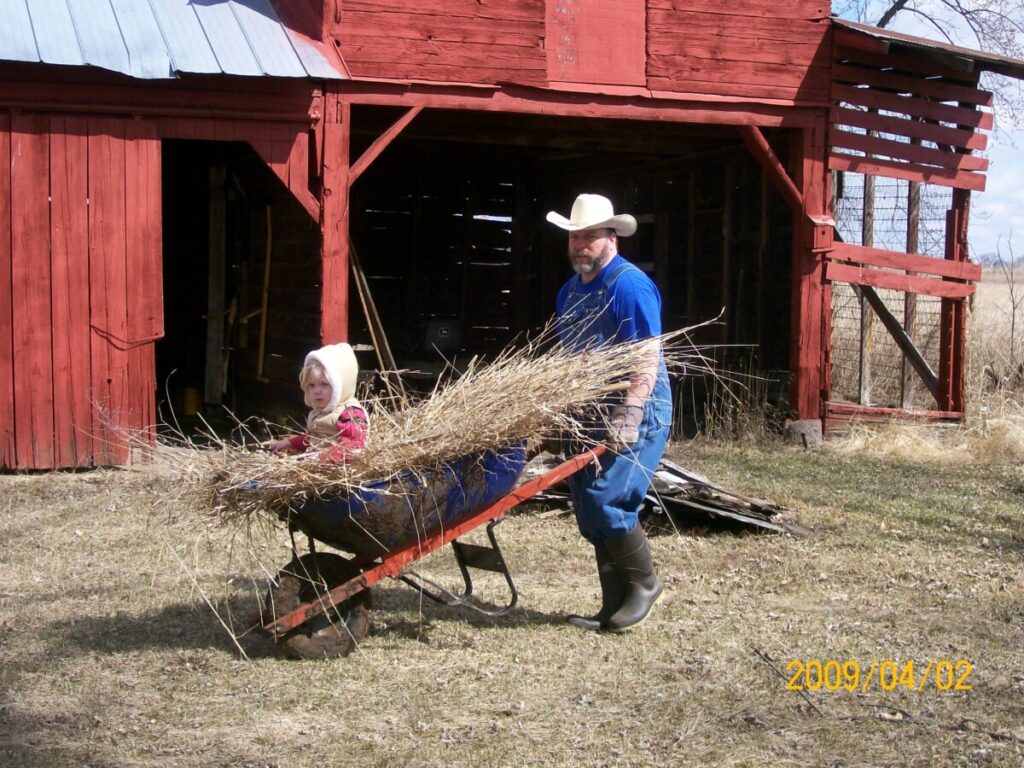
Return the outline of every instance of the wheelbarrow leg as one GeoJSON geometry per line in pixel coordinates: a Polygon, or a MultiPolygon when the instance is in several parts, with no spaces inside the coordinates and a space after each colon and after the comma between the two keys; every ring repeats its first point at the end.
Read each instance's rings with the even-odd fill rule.
{"type": "Polygon", "coordinates": [[[518,602],[518,593],[494,532],[495,527],[501,522],[501,518],[488,522],[486,528],[490,546],[470,544],[454,540],[450,543],[464,580],[465,588],[461,593],[456,594],[414,572],[408,572],[398,577],[403,581],[430,599],[445,605],[464,605],[484,615],[495,617],[501,616],[512,610],[518,602]],[[473,586],[470,568],[500,573],[504,576],[510,592],[510,600],[504,607],[497,610],[489,610],[482,607],[472,598],[473,586]],[[437,592],[427,588],[423,582],[429,583],[437,592]]]}

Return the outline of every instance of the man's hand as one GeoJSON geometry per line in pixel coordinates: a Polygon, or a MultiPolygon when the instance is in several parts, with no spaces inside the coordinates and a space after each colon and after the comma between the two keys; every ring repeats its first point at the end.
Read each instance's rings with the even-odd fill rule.
{"type": "Polygon", "coordinates": [[[642,406],[619,405],[612,410],[609,420],[607,443],[614,448],[627,448],[635,444],[639,438],[639,427],[644,415],[644,410],[642,406]]]}

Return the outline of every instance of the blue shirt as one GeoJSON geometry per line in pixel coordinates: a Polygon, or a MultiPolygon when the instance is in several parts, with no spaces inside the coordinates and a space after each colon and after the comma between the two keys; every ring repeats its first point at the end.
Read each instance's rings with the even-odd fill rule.
{"type": "MultiPolygon", "coordinates": [[[[661,299],[657,287],[643,271],[617,254],[610,262],[587,283],[583,283],[580,275],[575,275],[562,286],[556,298],[557,330],[562,344],[569,349],[579,351],[591,346],[641,340],[662,334],[661,313],[661,299]]],[[[658,377],[651,397],[666,402],[671,402],[670,389],[663,356],[660,357],[658,377]]]]}

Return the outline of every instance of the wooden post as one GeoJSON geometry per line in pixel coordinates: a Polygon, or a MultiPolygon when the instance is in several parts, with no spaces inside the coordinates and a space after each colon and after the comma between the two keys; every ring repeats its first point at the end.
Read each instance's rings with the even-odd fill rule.
{"type": "Polygon", "coordinates": [[[220,404],[222,400],[224,368],[224,312],[226,257],[226,198],[225,183],[227,175],[225,165],[211,166],[209,175],[208,276],[206,355],[204,386],[204,402],[208,404],[220,404]]]}
{"type": "MultiPolygon", "coordinates": [[[[963,412],[965,403],[965,390],[964,371],[966,352],[966,302],[962,299],[943,299],[941,313],[938,405],[941,411],[963,412]]],[[[967,242],[967,232],[970,204],[970,190],[957,188],[953,192],[951,209],[947,211],[945,256],[947,260],[966,261],[968,257],[967,242]]]]}
{"type": "Polygon", "coordinates": [[[349,212],[349,182],[351,107],[337,92],[329,89],[325,96],[324,145],[322,174],[323,184],[321,203],[321,226],[322,230],[321,339],[324,344],[348,340],[349,212]]]}
{"type": "MultiPolygon", "coordinates": [[[[872,400],[871,385],[871,358],[873,350],[873,318],[870,306],[863,296],[859,300],[860,323],[859,346],[859,393],[858,402],[863,405],[870,405],[872,400]]],[[[873,248],[875,187],[875,176],[864,174],[862,230],[861,237],[862,245],[873,248]]]]}
{"type": "Polygon", "coordinates": [[[791,155],[795,184],[802,193],[803,211],[793,212],[793,251],[791,275],[792,306],[790,343],[791,347],[790,364],[791,371],[790,404],[795,419],[821,419],[823,414],[823,399],[829,395],[822,387],[824,380],[824,347],[823,330],[826,324],[823,286],[824,264],[820,249],[828,244],[815,242],[815,234],[830,231],[831,227],[816,227],[812,218],[831,214],[825,139],[826,125],[823,117],[814,127],[794,130],[791,136],[791,155]]]}
{"type": "MultiPolygon", "coordinates": [[[[918,253],[919,245],[920,197],[920,182],[910,181],[908,189],[907,212],[906,252],[914,254],[918,253]]],[[[914,371],[905,355],[901,364],[901,408],[910,409],[913,404],[913,391],[914,371]]],[[[907,337],[913,341],[916,328],[916,294],[907,291],[904,295],[904,314],[903,329],[907,337]]],[[[912,143],[920,143],[920,140],[912,139],[912,143]]]]}

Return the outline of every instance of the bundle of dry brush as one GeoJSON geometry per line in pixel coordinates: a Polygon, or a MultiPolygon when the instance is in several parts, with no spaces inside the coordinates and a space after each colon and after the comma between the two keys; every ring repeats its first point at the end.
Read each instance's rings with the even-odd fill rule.
{"type": "MultiPolygon", "coordinates": [[[[580,421],[583,413],[590,420],[608,399],[608,392],[628,381],[629,373],[651,358],[651,340],[596,348],[576,354],[553,343],[550,329],[532,342],[508,349],[488,363],[474,359],[463,373],[440,384],[430,395],[419,400],[370,400],[364,403],[370,415],[371,426],[366,447],[347,464],[326,462],[315,452],[290,457],[268,453],[257,440],[235,444],[215,439],[211,448],[186,439],[164,462],[181,480],[178,498],[229,525],[247,524],[260,515],[276,516],[313,495],[329,496],[343,493],[367,482],[433,467],[462,457],[560,433],[573,433],[587,443],[580,421]]],[[[677,373],[710,369],[700,351],[689,343],[687,328],[658,338],[668,367],[677,373]]],[[[159,446],[153,453],[157,462],[162,459],[159,446]]]]}

